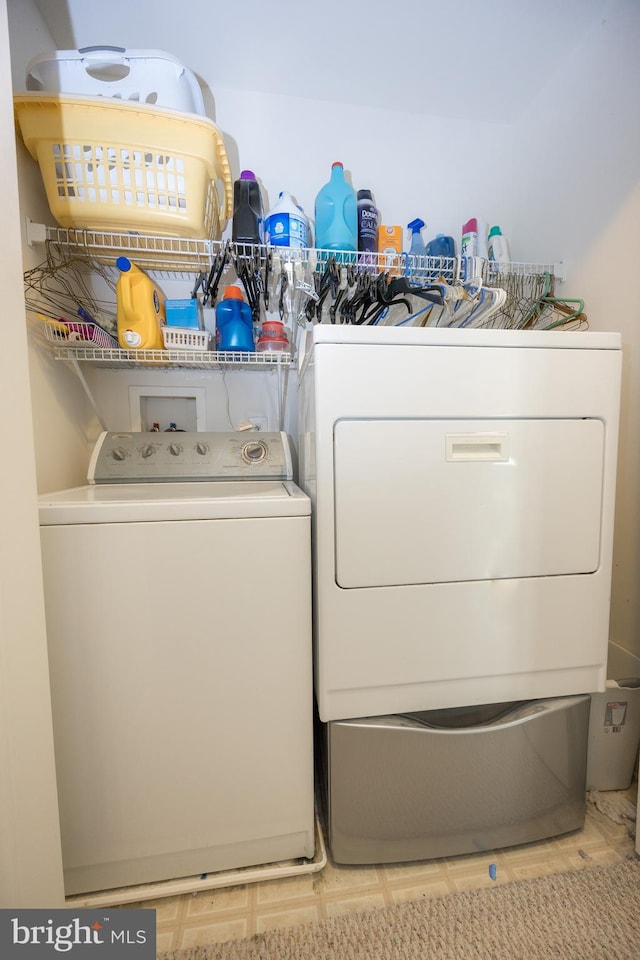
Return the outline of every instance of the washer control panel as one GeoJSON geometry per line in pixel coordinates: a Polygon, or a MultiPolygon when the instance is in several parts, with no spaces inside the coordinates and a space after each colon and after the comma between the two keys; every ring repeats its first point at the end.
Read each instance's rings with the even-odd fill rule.
{"type": "Polygon", "coordinates": [[[293,479],[293,457],[290,439],[285,433],[201,432],[176,432],[163,433],[105,432],[100,436],[93,453],[88,473],[89,483],[108,483],[202,481],[248,479],[293,479]]]}

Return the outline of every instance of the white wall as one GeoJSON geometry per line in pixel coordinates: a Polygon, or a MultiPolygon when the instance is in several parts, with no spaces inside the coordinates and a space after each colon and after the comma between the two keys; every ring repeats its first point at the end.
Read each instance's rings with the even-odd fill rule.
{"type": "MultiPolygon", "coordinates": [[[[35,441],[37,481],[39,493],[80,484],[85,477],[87,458],[97,435],[97,428],[90,406],[77,378],[68,366],[54,361],[50,351],[40,345],[35,335],[37,323],[31,323],[30,329],[29,367],[35,441]]],[[[25,65],[34,52],[55,47],[48,30],[32,0],[9,0],[7,5],[11,45],[11,66],[13,85],[16,90],[24,89],[25,65]]],[[[25,270],[35,267],[45,259],[43,246],[29,247],[26,241],[26,218],[41,223],[53,223],[46,199],[39,170],[18,136],[16,142],[23,266],[25,270]]]]}
{"type": "Polygon", "coordinates": [[[514,128],[506,124],[413,115],[407,113],[348,104],[306,100],[298,96],[278,96],[218,87],[215,91],[215,121],[223,133],[234,172],[247,167],[255,172],[262,184],[267,208],[276,201],[280,190],[290,191],[312,218],[316,193],[330,177],[332,161],[341,160],[354,187],[372,189],[383,223],[405,225],[419,216],[428,224],[422,235],[427,240],[439,232],[460,236],[462,223],[474,214],[504,225],[505,232],[514,230],[510,207],[506,202],[513,173],[514,128]]]}
{"type": "Polygon", "coordinates": [[[230,369],[225,372],[213,371],[172,371],[160,372],[151,370],[125,371],[99,370],[86,372],[99,409],[105,413],[107,430],[131,430],[130,399],[130,387],[142,388],[153,396],[154,385],[161,388],[160,397],[173,389],[180,398],[182,389],[195,388],[204,392],[205,429],[215,431],[232,431],[255,416],[267,417],[267,430],[280,430],[278,398],[279,390],[286,391],[284,414],[288,432],[296,436],[295,401],[295,372],[282,367],[280,384],[276,371],[270,372],[247,371],[230,369]]]}
{"type": "MultiPolygon", "coordinates": [[[[579,267],[600,241],[609,224],[629,202],[638,180],[637,158],[640,147],[640,109],[637,96],[640,79],[640,66],[637,53],[640,30],[640,5],[634,0],[613,0],[606,16],[596,23],[578,43],[568,50],[517,122],[514,210],[532,257],[548,256],[567,260],[582,281],[587,275],[579,267]]],[[[608,264],[618,273],[621,255],[625,254],[626,245],[609,250],[608,264]]]]}

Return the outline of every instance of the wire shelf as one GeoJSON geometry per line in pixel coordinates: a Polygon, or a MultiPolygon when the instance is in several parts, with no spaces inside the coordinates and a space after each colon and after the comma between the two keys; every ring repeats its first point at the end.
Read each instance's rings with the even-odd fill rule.
{"type": "Polygon", "coordinates": [[[126,350],[116,345],[110,346],[95,342],[95,330],[86,324],[73,324],[73,331],[65,332],[65,324],[56,321],[46,322],[41,320],[31,326],[39,339],[44,341],[56,359],[91,362],[101,367],[119,369],[144,366],[165,369],[173,368],[228,369],[255,369],[270,370],[289,366],[292,361],[292,353],[283,351],[265,351],[250,353],[239,351],[218,351],[188,348],[170,348],[151,350],[126,350]]]}
{"type": "Polygon", "coordinates": [[[46,239],[55,245],[85,255],[90,261],[112,265],[120,255],[129,255],[141,269],[173,273],[198,275],[209,270],[213,258],[222,245],[217,241],[163,237],[133,233],[117,233],[48,227],[46,231],[46,239]]]}
{"type": "MultiPolygon", "coordinates": [[[[194,290],[202,289],[204,297],[214,306],[222,283],[241,282],[256,319],[262,309],[289,318],[291,325],[312,322],[345,322],[361,322],[368,304],[401,302],[392,298],[419,293],[416,287],[431,288],[435,295],[481,299],[487,306],[487,287],[505,291],[503,306],[496,307],[490,319],[476,311],[464,324],[510,328],[531,328],[547,298],[555,296],[555,281],[562,280],[563,264],[520,262],[499,263],[476,257],[432,257],[401,253],[371,253],[239,244],[228,241],[168,237],[127,232],[118,233],[94,230],[81,230],[32,224],[34,242],[46,242],[48,246],[47,260],[40,277],[30,278],[31,289],[53,284],[52,297],[57,291],[49,276],[61,277],[72,268],[81,276],[86,268],[98,273],[110,288],[115,288],[115,261],[123,252],[141,268],[155,274],[161,284],[161,277],[194,281],[194,290]],[[408,285],[399,286],[397,281],[407,281],[408,285]]],[[[78,359],[104,363],[152,363],[166,367],[168,357],[145,359],[140,351],[116,358],[99,356],[94,347],[67,346],[78,359]]],[[[194,367],[204,362],[206,366],[238,365],[239,360],[214,359],[208,350],[178,358],[175,362],[194,367]]],[[[292,362],[289,354],[272,359],[242,360],[242,365],[253,367],[292,362]]],[[[417,325],[441,324],[436,310],[418,320],[417,325]]],[[[97,317],[102,326],[111,331],[111,320],[97,317]]],[[[557,318],[566,329],[568,318],[562,314],[557,318]]],[[[399,322],[392,313],[381,322],[399,322]]],[[[98,310],[111,306],[97,303],[98,310]]],[[[587,319],[581,314],[580,322],[583,326],[587,319]]]]}
{"type": "Polygon", "coordinates": [[[167,369],[172,368],[225,369],[256,369],[269,370],[291,365],[292,354],[279,351],[264,351],[260,353],[226,352],[189,350],[130,350],[101,348],[73,343],[53,346],[53,352],[56,359],[65,360],[87,361],[103,367],[120,369],[143,366],[167,369]]]}
{"type": "MultiPolygon", "coordinates": [[[[117,233],[53,227],[46,227],[46,239],[54,245],[81,253],[96,262],[111,264],[122,254],[130,255],[141,268],[159,272],[197,275],[208,270],[214,258],[226,246],[224,241],[185,239],[134,233],[117,233]]],[[[330,258],[341,266],[352,266],[378,273],[387,273],[408,276],[418,282],[445,280],[453,283],[460,275],[460,258],[418,256],[406,253],[391,254],[317,250],[313,248],[253,247],[233,245],[238,256],[255,255],[263,259],[269,254],[286,262],[299,263],[316,271],[322,271],[330,258]]],[[[555,265],[520,262],[501,264],[485,261],[484,270],[486,282],[497,282],[504,275],[519,276],[536,275],[555,272],[555,265]]]]}
{"type": "Polygon", "coordinates": [[[555,276],[557,268],[555,264],[539,264],[527,262],[515,262],[499,263],[494,261],[486,260],[483,267],[483,278],[487,284],[499,285],[501,281],[508,277],[520,277],[555,276]]]}
{"type": "MultiPolygon", "coordinates": [[[[46,227],[46,239],[59,246],[85,251],[94,261],[112,263],[122,253],[132,253],[138,265],[146,269],[171,270],[197,273],[208,268],[216,254],[223,249],[226,241],[187,239],[126,232],[120,233],[53,227],[46,227]]],[[[459,258],[418,256],[406,253],[396,254],[317,250],[313,248],[300,249],[274,246],[254,246],[233,245],[239,255],[259,254],[264,257],[267,253],[285,260],[309,265],[320,271],[331,257],[340,265],[352,265],[371,269],[376,272],[392,271],[421,279],[423,275],[428,274],[454,279],[459,276],[459,258]]],[[[496,277],[506,274],[521,276],[556,272],[556,265],[549,263],[518,262],[500,263],[485,261],[485,276],[496,277]]]]}

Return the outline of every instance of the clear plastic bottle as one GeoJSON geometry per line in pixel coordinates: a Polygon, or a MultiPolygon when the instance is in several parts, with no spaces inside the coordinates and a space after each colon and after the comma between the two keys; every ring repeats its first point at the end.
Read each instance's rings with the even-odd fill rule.
{"type": "Polygon", "coordinates": [[[235,285],[231,285],[226,288],[222,299],[216,307],[216,347],[218,351],[256,352],[255,348],[252,313],[249,305],[245,302],[241,288],[235,285]]]}
{"type": "Polygon", "coordinates": [[[356,251],[358,239],[358,217],[356,193],[352,186],[345,180],[343,162],[333,162],[330,180],[320,189],[315,201],[315,222],[316,244],[317,249],[356,251]]]}
{"type": "Polygon", "coordinates": [[[254,173],[250,170],[242,170],[239,179],[234,182],[234,206],[232,222],[232,241],[241,244],[262,244],[264,240],[264,216],[260,188],[254,173]]]}
{"type": "Polygon", "coordinates": [[[116,286],[116,306],[118,341],[123,349],[164,349],[162,329],[166,319],[165,306],[165,296],[161,289],[149,276],[126,257],[122,256],[117,258],[116,265],[120,273],[116,286]]]}
{"type": "Polygon", "coordinates": [[[378,249],[378,237],[379,213],[373,201],[372,192],[367,189],[360,189],[357,193],[357,210],[358,240],[357,245],[358,251],[372,253],[376,253],[378,249]]]}

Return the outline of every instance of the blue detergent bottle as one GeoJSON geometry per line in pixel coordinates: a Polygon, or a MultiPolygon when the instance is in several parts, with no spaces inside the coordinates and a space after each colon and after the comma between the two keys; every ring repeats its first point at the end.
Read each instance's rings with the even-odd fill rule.
{"type": "Polygon", "coordinates": [[[253,325],[253,319],[250,307],[245,301],[240,287],[231,284],[225,290],[222,301],[216,306],[216,347],[218,351],[249,352],[255,352],[255,347],[253,325]]]}
{"type": "Polygon", "coordinates": [[[427,243],[426,248],[427,256],[434,257],[438,257],[455,258],[455,242],[453,237],[439,233],[432,240],[427,243]]]}
{"type": "Polygon", "coordinates": [[[316,245],[317,249],[333,250],[356,251],[358,242],[358,214],[356,193],[353,187],[345,180],[343,162],[333,162],[331,172],[331,178],[320,190],[315,201],[315,223],[316,245]]]}

